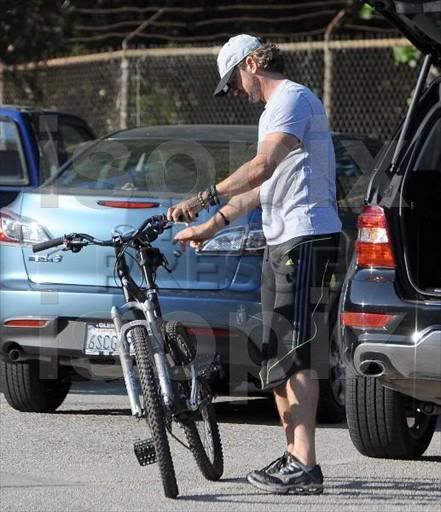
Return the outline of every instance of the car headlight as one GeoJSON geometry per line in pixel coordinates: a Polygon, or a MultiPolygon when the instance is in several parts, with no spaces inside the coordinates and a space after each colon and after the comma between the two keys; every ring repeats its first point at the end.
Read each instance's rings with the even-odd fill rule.
{"type": "Polygon", "coordinates": [[[219,232],[212,238],[204,242],[198,251],[199,254],[232,254],[237,255],[244,252],[249,253],[262,253],[266,244],[266,240],[264,235],[262,229],[249,229],[248,226],[234,226],[236,227],[226,228],[219,232]]]}

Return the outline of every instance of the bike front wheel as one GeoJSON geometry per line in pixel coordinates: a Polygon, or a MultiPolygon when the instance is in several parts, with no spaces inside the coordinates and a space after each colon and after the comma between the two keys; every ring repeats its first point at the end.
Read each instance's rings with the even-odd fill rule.
{"type": "Polygon", "coordinates": [[[169,498],[176,498],[178,494],[178,489],[175,472],[168,439],[166,425],[166,419],[162,402],[158,389],[151,360],[149,354],[147,333],[145,329],[141,327],[137,327],[131,330],[136,362],[143,396],[143,402],[146,420],[150,428],[165,496],[169,498]]]}
{"type": "Polygon", "coordinates": [[[214,407],[212,403],[208,403],[201,406],[192,418],[183,425],[186,436],[192,453],[201,472],[206,479],[214,481],[219,480],[223,473],[223,449],[214,407]]]}

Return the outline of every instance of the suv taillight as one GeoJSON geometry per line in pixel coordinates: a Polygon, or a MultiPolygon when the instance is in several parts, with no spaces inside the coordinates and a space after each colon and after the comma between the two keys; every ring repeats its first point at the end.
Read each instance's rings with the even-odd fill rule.
{"type": "Polygon", "coordinates": [[[21,217],[6,209],[0,210],[0,243],[26,245],[30,245],[35,243],[49,240],[49,237],[46,231],[36,220],[28,218],[21,217]]]}
{"type": "Polygon", "coordinates": [[[377,267],[394,269],[396,266],[395,258],[393,252],[387,221],[383,208],[378,206],[365,206],[358,219],[358,236],[355,249],[356,257],[356,262],[359,267],[377,267]]]}

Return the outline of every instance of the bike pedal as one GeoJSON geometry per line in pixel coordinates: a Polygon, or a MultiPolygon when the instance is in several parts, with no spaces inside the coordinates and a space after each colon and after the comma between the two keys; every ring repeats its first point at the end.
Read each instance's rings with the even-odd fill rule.
{"type": "Polygon", "coordinates": [[[157,461],[156,451],[152,439],[145,440],[139,440],[134,443],[134,451],[140,465],[144,466],[156,463],[157,461]]]}

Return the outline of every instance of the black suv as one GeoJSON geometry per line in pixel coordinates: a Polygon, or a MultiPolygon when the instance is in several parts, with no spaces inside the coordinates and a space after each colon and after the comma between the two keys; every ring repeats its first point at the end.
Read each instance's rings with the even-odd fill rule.
{"type": "Polygon", "coordinates": [[[432,438],[441,408],[441,78],[428,79],[432,71],[439,72],[441,60],[441,1],[388,1],[369,2],[387,18],[394,23],[423,54],[424,59],[410,106],[405,119],[378,159],[365,199],[365,207],[358,220],[358,235],[354,258],[347,274],[340,301],[340,348],[344,361],[349,366],[346,394],[346,405],[349,430],[354,445],[363,455],[385,458],[417,458],[426,450],[432,438]]]}

